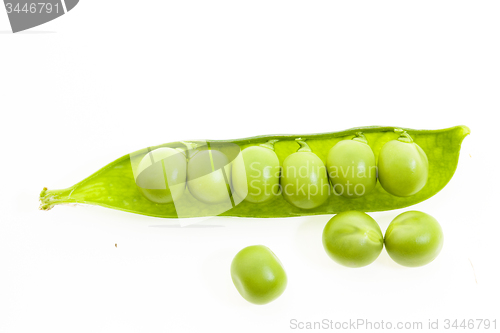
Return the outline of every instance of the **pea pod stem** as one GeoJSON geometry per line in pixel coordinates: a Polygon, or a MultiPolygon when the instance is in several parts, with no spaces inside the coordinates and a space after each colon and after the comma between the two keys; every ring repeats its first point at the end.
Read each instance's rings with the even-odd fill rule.
{"type": "Polygon", "coordinates": [[[300,145],[300,148],[296,151],[299,152],[312,152],[311,148],[309,146],[305,141],[307,139],[298,138],[294,140],[300,145]]]}
{"type": "Polygon", "coordinates": [[[48,210],[52,209],[54,205],[60,204],[75,203],[80,202],[75,198],[71,198],[71,195],[74,190],[74,186],[69,188],[60,190],[48,190],[47,187],[44,187],[40,194],[40,203],[39,210],[48,210]]]}
{"type": "Polygon", "coordinates": [[[365,136],[362,132],[357,132],[355,135],[355,136],[352,140],[367,144],[368,144],[368,142],[365,136]]]}
{"type": "Polygon", "coordinates": [[[188,159],[195,155],[197,151],[198,150],[194,150],[200,145],[198,144],[199,143],[182,141],[180,142],[186,146],[182,148],[176,148],[176,150],[180,152],[188,159]]]}
{"type": "Polygon", "coordinates": [[[270,140],[265,143],[259,145],[259,146],[270,149],[270,150],[274,151],[274,144],[280,140],[272,139],[274,140],[270,140]]]}
{"type": "Polygon", "coordinates": [[[413,141],[412,137],[404,130],[402,129],[395,129],[394,132],[400,134],[400,136],[398,139],[399,141],[407,143],[412,143],[413,141]]]}

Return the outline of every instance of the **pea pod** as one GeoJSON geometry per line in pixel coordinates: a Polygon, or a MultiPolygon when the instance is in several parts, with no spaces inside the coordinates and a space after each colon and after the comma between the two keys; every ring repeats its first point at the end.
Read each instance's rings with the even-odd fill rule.
{"type": "MultiPolygon", "coordinates": [[[[152,147],[124,156],[109,164],[89,177],[67,189],[59,190],[43,190],[40,195],[41,209],[47,210],[58,204],[77,203],[96,205],[144,215],[169,218],[219,215],[220,216],[259,217],[287,217],[309,215],[334,214],[345,211],[356,210],[366,212],[384,211],[407,207],[432,197],[448,183],[456,170],[462,141],[471,131],[465,126],[459,126],[437,130],[415,130],[403,128],[374,126],[329,133],[305,135],[274,135],[222,141],[206,141],[176,142],[152,147]],[[264,144],[270,140],[277,140],[273,146],[281,166],[289,155],[297,152],[297,137],[306,140],[310,148],[324,164],[331,148],[340,141],[354,138],[357,132],[362,132],[377,159],[383,145],[392,140],[398,140],[401,130],[405,130],[425,153],[428,159],[428,178],[424,187],[413,196],[399,197],[386,192],[378,182],[373,190],[361,197],[353,199],[330,193],[325,203],[313,208],[305,209],[291,205],[280,193],[275,199],[257,203],[240,199],[232,193],[234,189],[231,180],[231,165],[237,162],[243,149],[264,144]],[[226,186],[222,187],[227,193],[221,190],[219,195],[225,198],[216,202],[206,203],[196,199],[191,192],[190,180],[187,176],[187,185],[180,181],[173,186],[186,187],[184,191],[174,191],[170,188],[171,193],[182,193],[179,200],[169,203],[154,202],[147,198],[138,187],[138,165],[148,153],[164,147],[175,149],[185,156],[188,164],[199,153],[204,150],[215,150],[226,156],[229,164],[221,167],[211,162],[208,173],[219,172],[226,186]]],[[[179,171],[183,170],[184,164],[179,162],[179,171]]],[[[162,163],[170,165],[168,159],[162,163]]],[[[166,171],[174,172],[166,167],[166,171]]]]}

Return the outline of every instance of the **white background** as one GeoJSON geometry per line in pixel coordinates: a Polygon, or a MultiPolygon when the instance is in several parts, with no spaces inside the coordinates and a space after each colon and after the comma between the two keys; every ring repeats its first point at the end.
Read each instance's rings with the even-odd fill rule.
{"type": "Polygon", "coordinates": [[[0,141],[1,149],[0,232],[0,332],[290,332],[290,319],[305,321],[365,319],[373,321],[424,321],[432,320],[481,318],[499,321],[499,183],[498,114],[500,110],[500,2],[496,1],[235,1],[158,1],[148,2],[84,0],[65,16],[23,33],[11,34],[6,12],[0,9],[0,141]],[[393,217],[411,208],[429,213],[439,220],[445,232],[445,246],[436,261],[422,268],[405,268],[393,263],[384,250],[376,262],[362,269],[343,268],[329,259],[321,246],[321,231],[331,216],[272,219],[212,218],[204,223],[221,227],[179,227],[179,221],[152,218],[96,207],[59,206],[48,212],[38,211],[38,195],[43,186],[64,189],[120,156],[151,145],[190,139],[228,139],[266,134],[331,132],[364,125],[390,125],[420,129],[435,129],[467,124],[473,133],[464,140],[457,172],[445,189],[427,201],[407,209],[372,214],[384,232],[393,217]],[[228,268],[233,257],[243,246],[265,244],[281,258],[290,279],[286,292],[276,301],[264,306],[251,305],[241,298],[232,284],[228,268]]]}

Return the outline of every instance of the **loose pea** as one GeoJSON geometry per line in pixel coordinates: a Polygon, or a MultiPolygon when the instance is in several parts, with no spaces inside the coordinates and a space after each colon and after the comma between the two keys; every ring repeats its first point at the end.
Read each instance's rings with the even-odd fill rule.
{"type": "Polygon", "coordinates": [[[279,192],[279,185],[280,169],[279,160],[274,150],[273,144],[278,140],[269,140],[268,142],[259,146],[248,147],[242,151],[242,158],[235,161],[232,167],[232,184],[237,195],[249,202],[256,203],[260,203],[265,202],[275,197],[279,192]]]}
{"type": "Polygon", "coordinates": [[[189,160],[187,170],[188,187],[191,194],[197,199],[202,202],[210,204],[215,204],[229,201],[231,193],[230,186],[230,173],[231,169],[228,158],[221,151],[207,149],[199,151],[189,160]]]}
{"type": "Polygon", "coordinates": [[[335,215],[325,226],[322,237],[324,249],[333,260],[342,265],[349,267],[362,267],[370,264],[379,256],[383,248],[383,236],[380,228],[376,221],[368,215],[362,212],[356,211],[347,211],[335,215]]]}
{"type": "Polygon", "coordinates": [[[325,165],[319,157],[311,151],[310,147],[306,144],[304,140],[298,139],[296,141],[302,146],[297,152],[290,155],[284,160],[283,164],[282,189],[283,197],[290,203],[298,208],[307,209],[315,208],[321,205],[327,201],[329,194],[329,190],[328,179],[325,165]]]}
{"type": "Polygon", "coordinates": [[[388,192],[396,196],[405,197],[413,195],[420,191],[425,185],[428,178],[429,166],[426,154],[413,140],[405,131],[400,130],[401,135],[398,139],[387,142],[381,149],[378,162],[378,174],[381,185],[388,192]]]}
{"type": "Polygon", "coordinates": [[[327,157],[327,168],[333,190],[337,193],[348,198],[356,198],[364,195],[375,189],[377,178],[376,163],[374,154],[362,132],[358,132],[353,140],[344,140],[339,142],[334,146],[330,150],[327,157]]]}
{"type": "Polygon", "coordinates": [[[444,239],[441,227],[435,218],[425,213],[417,211],[408,211],[397,216],[390,224],[385,233],[385,243],[386,249],[390,257],[396,262],[401,265],[411,267],[416,267],[425,265],[433,261],[438,255],[442,248],[444,239]]]}
{"type": "Polygon", "coordinates": [[[185,156],[180,152],[175,149],[166,147],[156,149],[150,152],[143,157],[137,169],[137,174],[136,183],[140,192],[148,199],[154,203],[165,204],[170,203],[183,195],[186,185],[186,166],[187,162],[185,156]]]}
{"type": "Polygon", "coordinates": [[[272,251],[265,246],[259,245],[249,246],[241,250],[234,258],[231,265],[231,276],[234,284],[240,295],[248,301],[255,304],[266,304],[278,298],[285,290],[287,283],[287,275],[280,261],[272,251]]]}

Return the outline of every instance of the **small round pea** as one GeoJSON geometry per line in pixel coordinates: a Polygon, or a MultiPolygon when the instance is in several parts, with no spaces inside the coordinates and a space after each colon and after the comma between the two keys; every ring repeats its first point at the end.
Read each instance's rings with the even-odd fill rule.
{"type": "Polygon", "coordinates": [[[286,288],[287,282],[287,275],[280,261],[272,251],[268,247],[260,245],[256,245],[246,247],[236,254],[231,264],[231,276],[234,284],[240,295],[248,301],[255,304],[266,304],[276,299],[283,293],[286,288]]]}
{"type": "Polygon", "coordinates": [[[307,209],[312,209],[321,205],[327,201],[329,194],[329,189],[328,178],[325,165],[321,159],[315,154],[311,150],[304,140],[299,139],[295,140],[302,146],[297,152],[290,155],[283,161],[283,171],[281,183],[283,197],[290,203],[298,208],[307,209]]]}
{"type": "Polygon", "coordinates": [[[200,201],[209,204],[215,204],[225,202],[229,202],[231,193],[230,186],[230,175],[231,169],[228,159],[225,154],[219,151],[206,149],[198,152],[192,156],[188,163],[187,172],[188,187],[191,194],[200,201]]]}
{"type": "Polygon", "coordinates": [[[427,156],[420,146],[413,142],[412,138],[403,130],[399,139],[387,142],[382,148],[379,155],[378,166],[378,174],[379,180],[383,188],[392,195],[403,197],[414,195],[424,187],[428,178],[428,168],[429,168],[427,156]]]}
{"type": "Polygon", "coordinates": [[[360,197],[370,192],[375,188],[377,180],[377,168],[374,154],[363,134],[359,131],[352,140],[344,140],[339,142],[330,149],[327,158],[327,167],[329,176],[333,190],[337,193],[348,198],[355,198],[360,197]]]}
{"type": "Polygon", "coordinates": [[[356,211],[347,211],[335,215],[326,225],[324,229],[322,238],[325,251],[333,260],[342,265],[349,267],[362,267],[370,264],[379,256],[383,248],[383,236],[380,228],[376,221],[368,215],[362,212],[356,211]]]}
{"type": "Polygon", "coordinates": [[[259,146],[248,147],[241,152],[243,158],[234,160],[232,168],[232,184],[237,195],[249,202],[256,203],[260,203],[265,202],[275,197],[279,192],[280,165],[279,160],[274,150],[273,144],[278,140],[271,140],[266,143],[259,146]]]}
{"type": "Polygon", "coordinates": [[[411,267],[416,267],[425,265],[433,261],[438,255],[442,248],[444,239],[442,230],[440,225],[435,218],[425,213],[418,211],[408,211],[397,216],[390,224],[386,231],[384,240],[387,252],[394,261],[401,265],[411,267]]]}
{"type": "Polygon", "coordinates": [[[186,185],[186,168],[187,162],[184,154],[177,150],[172,148],[165,147],[153,150],[144,156],[138,165],[136,183],[140,192],[149,200],[155,203],[164,204],[170,203],[183,195],[186,185]]]}

